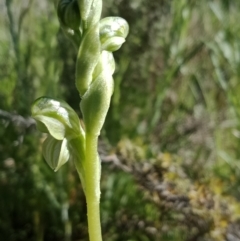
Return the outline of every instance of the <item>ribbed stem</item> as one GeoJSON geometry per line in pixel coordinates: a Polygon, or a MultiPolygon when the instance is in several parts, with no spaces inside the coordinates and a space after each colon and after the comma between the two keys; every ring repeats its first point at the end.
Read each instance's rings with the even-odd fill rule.
{"type": "Polygon", "coordinates": [[[86,134],[86,151],[85,174],[85,182],[86,188],[85,193],[86,195],[87,207],[88,225],[90,241],[102,241],[101,229],[100,216],[100,211],[99,207],[100,203],[100,180],[101,164],[98,156],[97,147],[98,137],[86,134]]]}

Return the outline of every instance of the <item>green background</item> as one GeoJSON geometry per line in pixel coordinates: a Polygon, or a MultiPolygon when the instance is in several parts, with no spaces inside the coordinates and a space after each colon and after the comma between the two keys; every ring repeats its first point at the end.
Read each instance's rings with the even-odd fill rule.
{"type": "MultiPolygon", "coordinates": [[[[130,33],[121,49],[114,54],[116,62],[115,89],[110,109],[100,139],[99,152],[103,161],[102,174],[101,215],[104,241],[231,241],[240,240],[240,163],[240,29],[240,1],[222,0],[131,0],[103,0],[103,16],[120,16],[126,19],[130,26],[130,33]]],[[[66,100],[79,114],[79,98],[74,81],[76,52],[70,41],[64,36],[60,29],[53,2],[45,0],[40,1],[28,0],[2,0],[0,4],[0,240],[7,241],[71,241],[88,240],[86,216],[86,203],[79,179],[72,163],[65,164],[56,174],[49,168],[43,159],[41,152],[41,144],[44,138],[36,129],[30,114],[31,103],[38,97],[45,95],[66,100]]]]}

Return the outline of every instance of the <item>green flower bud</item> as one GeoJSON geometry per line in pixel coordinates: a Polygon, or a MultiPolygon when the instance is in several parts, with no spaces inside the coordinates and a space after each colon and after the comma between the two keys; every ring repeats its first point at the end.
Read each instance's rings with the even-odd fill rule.
{"type": "Polygon", "coordinates": [[[125,41],[125,39],[127,36],[129,31],[129,27],[127,22],[123,18],[117,17],[109,17],[102,19],[100,22],[100,39],[102,46],[102,50],[106,50],[112,52],[118,50],[125,41]]]}
{"type": "Polygon", "coordinates": [[[90,29],[83,38],[78,54],[77,58],[76,69],[76,86],[81,96],[83,96],[86,91],[91,83],[92,81],[92,76],[94,69],[98,62],[100,54],[99,28],[97,23],[96,25],[95,25],[91,28],[90,29]]]}
{"type": "Polygon", "coordinates": [[[67,140],[64,138],[62,141],[54,139],[52,136],[48,136],[44,142],[43,143],[43,155],[46,161],[51,168],[55,171],[56,171],[69,160],[70,156],[70,153],[68,147],[67,140]]]}
{"type": "Polygon", "coordinates": [[[84,136],[84,133],[80,125],[80,122],[78,117],[74,110],[64,101],[60,101],[46,97],[41,97],[34,102],[32,106],[32,114],[33,118],[37,121],[37,124],[40,130],[48,133],[58,140],[62,140],[65,138],[70,139],[75,138],[79,136],[84,136]]]}
{"type": "Polygon", "coordinates": [[[80,104],[80,107],[82,111],[86,130],[87,133],[93,135],[99,135],[109,108],[112,92],[113,94],[113,81],[112,76],[110,72],[109,67],[108,67],[102,71],[102,72],[97,78],[90,86],[86,93],[84,95],[80,104]]]}
{"type": "Polygon", "coordinates": [[[80,26],[81,20],[80,12],[77,1],[75,0],[60,0],[57,10],[58,17],[61,24],[64,28],[69,28],[74,30],[78,30],[80,26]]]}

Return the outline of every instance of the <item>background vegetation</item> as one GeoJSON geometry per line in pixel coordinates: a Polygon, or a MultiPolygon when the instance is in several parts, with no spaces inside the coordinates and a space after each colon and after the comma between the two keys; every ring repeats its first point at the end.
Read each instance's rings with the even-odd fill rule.
{"type": "MultiPolygon", "coordinates": [[[[133,0],[104,0],[104,16],[115,15],[123,17],[128,21],[131,31],[126,43],[116,55],[117,69],[115,76],[115,90],[112,103],[102,135],[100,153],[103,163],[101,210],[103,237],[105,241],[177,241],[236,241],[240,240],[240,125],[240,14],[240,2],[227,0],[161,0],[155,1],[133,0]]],[[[53,173],[44,161],[41,154],[41,143],[44,137],[36,131],[34,122],[30,116],[30,106],[34,99],[43,95],[64,98],[73,108],[78,109],[79,98],[74,85],[75,52],[70,42],[61,32],[52,1],[16,0],[0,0],[0,240],[16,241],[87,240],[86,206],[84,197],[78,177],[71,163],[65,166],[58,173],[53,173]]]]}

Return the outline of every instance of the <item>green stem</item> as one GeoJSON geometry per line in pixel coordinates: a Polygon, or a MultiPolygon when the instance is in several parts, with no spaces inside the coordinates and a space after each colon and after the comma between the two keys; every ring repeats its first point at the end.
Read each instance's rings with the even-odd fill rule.
{"type": "Polygon", "coordinates": [[[87,205],[88,226],[89,232],[90,241],[102,241],[101,228],[99,203],[100,205],[100,180],[101,164],[98,156],[97,147],[98,140],[97,136],[86,134],[86,151],[85,174],[85,190],[87,205]]]}

